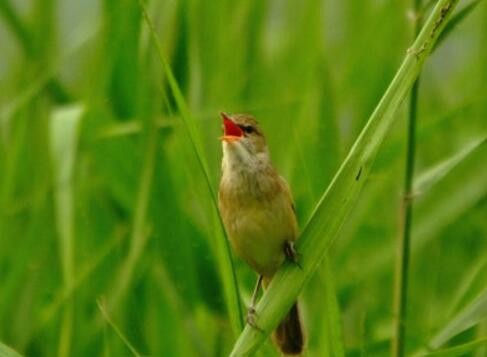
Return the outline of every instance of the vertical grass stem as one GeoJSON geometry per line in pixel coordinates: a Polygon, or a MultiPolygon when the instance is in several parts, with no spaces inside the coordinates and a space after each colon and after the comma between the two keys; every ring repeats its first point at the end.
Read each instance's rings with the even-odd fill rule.
{"type": "MultiPolygon", "coordinates": [[[[403,229],[398,238],[396,267],[394,283],[394,310],[395,314],[394,333],[392,348],[392,356],[397,357],[404,357],[407,314],[407,305],[408,287],[410,252],[410,245],[412,222],[413,186],[413,180],[415,161],[415,139],[418,101],[419,81],[419,74],[412,87],[409,103],[407,145],[403,200],[402,203],[402,215],[403,229]]],[[[412,14],[414,38],[419,34],[421,27],[421,0],[412,0],[413,9],[412,14]]]]}

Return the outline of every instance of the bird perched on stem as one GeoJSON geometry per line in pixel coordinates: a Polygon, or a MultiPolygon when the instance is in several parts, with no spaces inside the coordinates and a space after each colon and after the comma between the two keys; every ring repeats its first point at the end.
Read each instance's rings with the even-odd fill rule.
{"type": "MultiPolygon", "coordinates": [[[[222,113],[224,135],[221,137],[223,149],[222,174],[219,190],[219,207],[224,225],[231,244],[236,254],[250,265],[259,275],[248,312],[247,321],[256,328],[254,321],[256,299],[261,286],[267,287],[273,276],[286,258],[297,263],[297,256],[293,245],[298,236],[298,228],[291,193],[286,181],[277,173],[272,164],[264,135],[253,117],[246,114],[232,114],[222,113]]],[[[304,339],[297,302],[296,302],[274,332],[273,340],[284,354],[299,354],[303,351],[304,339]]]]}

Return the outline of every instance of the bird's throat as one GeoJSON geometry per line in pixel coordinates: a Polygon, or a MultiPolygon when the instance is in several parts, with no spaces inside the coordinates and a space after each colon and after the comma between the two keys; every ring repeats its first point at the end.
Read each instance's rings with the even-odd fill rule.
{"type": "Polygon", "coordinates": [[[274,169],[267,153],[262,153],[254,155],[247,152],[245,148],[231,147],[226,146],[223,151],[221,188],[230,196],[234,197],[238,201],[246,201],[259,200],[275,191],[277,174],[274,169]]]}

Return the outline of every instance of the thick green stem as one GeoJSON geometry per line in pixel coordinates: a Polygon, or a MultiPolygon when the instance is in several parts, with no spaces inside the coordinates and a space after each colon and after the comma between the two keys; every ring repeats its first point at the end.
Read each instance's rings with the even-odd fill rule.
{"type": "MultiPolygon", "coordinates": [[[[392,344],[392,356],[397,357],[404,357],[406,332],[407,312],[408,283],[410,252],[410,244],[412,223],[413,185],[413,181],[415,158],[415,139],[417,112],[419,83],[419,75],[412,87],[409,103],[407,149],[404,185],[403,208],[403,229],[402,234],[398,237],[397,248],[397,255],[395,277],[394,300],[395,323],[394,326],[395,332],[392,344]]],[[[421,28],[421,0],[413,0],[413,34],[414,38],[418,35],[421,28]]]]}
{"type": "Polygon", "coordinates": [[[425,59],[429,54],[433,46],[448,20],[458,0],[439,0],[414,43],[411,47],[391,83],[327,189],[321,198],[298,241],[297,248],[300,253],[300,268],[294,265],[286,264],[277,272],[256,308],[255,322],[259,329],[247,325],[234,346],[231,356],[248,356],[254,354],[266,337],[277,325],[293,304],[302,289],[326,255],[337,234],[357,200],[371,168],[375,156],[390,126],[397,117],[396,112],[415,81],[425,59]]]}

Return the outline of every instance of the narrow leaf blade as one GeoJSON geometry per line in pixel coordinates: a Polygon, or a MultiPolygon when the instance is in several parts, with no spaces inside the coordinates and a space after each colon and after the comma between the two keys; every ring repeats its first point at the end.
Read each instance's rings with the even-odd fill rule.
{"type": "Polygon", "coordinates": [[[216,250],[218,259],[219,269],[223,283],[226,306],[228,311],[234,334],[237,335],[241,331],[243,324],[243,319],[239,291],[229,245],[222,226],[221,218],[218,211],[215,191],[212,186],[207,162],[196,130],[196,126],[178,83],[170,66],[163,54],[162,48],[159,38],[145,7],[143,0],[138,0],[145,20],[157,49],[157,53],[167,79],[169,87],[175,100],[178,109],[180,113],[183,124],[186,130],[203,176],[210,196],[213,204],[212,215],[215,238],[217,245],[216,250]]]}
{"type": "Polygon", "coordinates": [[[431,341],[430,345],[433,349],[437,349],[453,337],[473,326],[474,326],[487,318],[487,288],[482,291],[477,298],[473,301],[449,322],[431,341]]]}
{"type": "Polygon", "coordinates": [[[461,162],[487,141],[486,137],[473,141],[466,145],[464,148],[454,155],[446,159],[423,173],[415,180],[414,189],[415,194],[421,194],[428,190],[433,185],[444,177],[461,162]]]}
{"type": "Polygon", "coordinates": [[[0,342],[0,357],[21,357],[21,355],[17,352],[8,346],[0,342]]]}
{"type": "Polygon", "coordinates": [[[482,0],[474,0],[459,11],[449,22],[442,33],[440,35],[433,49],[433,51],[440,46],[443,42],[448,36],[462,21],[468,17],[468,16],[475,8],[480,2],[482,0]]]}
{"type": "Polygon", "coordinates": [[[487,345],[487,337],[486,337],[460,345],[449,348],[436,351],[429,353],[419,355],[422,357],[453,357],[466,355],[468,353],[472,352],[476,349],[483,346],[487,345]]]}

